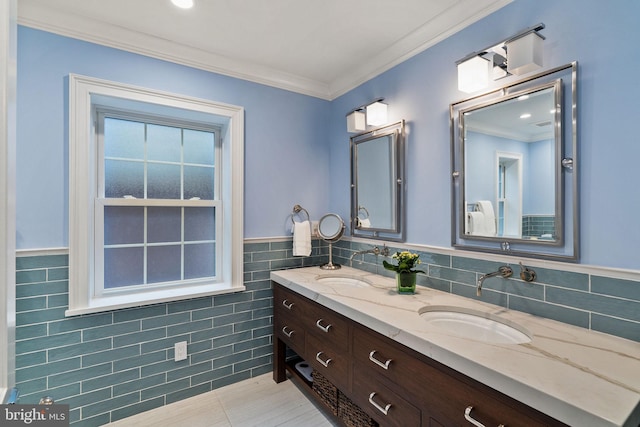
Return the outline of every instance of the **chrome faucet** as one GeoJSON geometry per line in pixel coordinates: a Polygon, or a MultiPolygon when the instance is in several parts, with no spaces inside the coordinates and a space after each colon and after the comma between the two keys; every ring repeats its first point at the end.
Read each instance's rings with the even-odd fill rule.
{"type": "Polygon", "coordinates": [[[500,276],[504,278],[508,278],[512,276],[513,272],[512,268],[508,266],[501,266],[496,272],[485,274],[480,277],[477,282],[477,296],[481,296],[482,290],[482,285],[485,279],[497,276],[500,276]]]}
{"type": "Polygon", "coordinates": [[[369,254],[388,256],[390,252],[388,247],[384,244],[382,249],[381,249],[377,246],[371,249],[364,250],[358,251],[352,254],[349,261],[349,266],[351,267],[352,266],[353,258],[359,255],[369,254]]]}

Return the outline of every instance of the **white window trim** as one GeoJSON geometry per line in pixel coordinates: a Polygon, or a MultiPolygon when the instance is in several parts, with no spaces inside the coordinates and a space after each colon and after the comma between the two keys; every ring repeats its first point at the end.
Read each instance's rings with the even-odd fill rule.
{"type": "Polygon", "coordinates": [[[69,316],[171,301],[245,290],[243,279],[243,222],[244,108],[236,106],[87,77],[70,73],[69,78],[69,308],[65,314],[69,316]],[[143,293],[125,293],[118,295],[95,295],[93,286],[94,244],[94,206],[97,187],[94,170],[97,166],[95,129],[92,108],[96,98],[122,99],[192,112],[199,115],[215,116],[229,123],[223,128],[222,158],[224,183],[222,197],[224,201],[222,217],[216,219],[224,221],[223,234],[221,273],[217,283],[156,290],[143,293]],[[228,227],[227,219],[235,218],[228,227]]]}

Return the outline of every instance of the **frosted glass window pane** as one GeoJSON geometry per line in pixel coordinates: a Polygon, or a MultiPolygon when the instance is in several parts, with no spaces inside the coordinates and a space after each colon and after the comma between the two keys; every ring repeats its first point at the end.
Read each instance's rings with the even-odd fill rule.
{"type": "Polygon", "coordinates": [[[143,123],[110,118],[105,118],[104,123],[104,153],[105,157],[116,157],[141,160],[144,159],[144,149],[145,127],[143,123]]]}
{"type": "Polygon", "coordinates": [[[147,150],[148,160],[168,161],[177,163],[181,161],[181,129],[173,127],[149,124],[147,127],[147,150]]]}
{"type": "Polygon", "coordinates": [[[185,241],[194,241],[215,240],[215,208],[185,208],[185,212],[184,237],[185,241]]]}
{"type": "Polygon", "coordinates": [[[107,248],[104,252],[104,289],[135,285],[143,284],[143,268],[144,250],[139,246],[134,248],[107,248]]]}
{"type": "Polygon", "coordinates": [[[210,168],[189,166],[184,166],[184,195],[186,200],[196,197],[198,197],[203,200],[214,200],[214,169],[210,168]]]}
{"type": "Polygon", "coordinates": [[[144,207],[137,207],[107,206],[104,209],[104,245],[135,244],[140,244],[144,242],[144,207]]]}
{"type": "Polygon", "coordinates": [[[148,246],[147,257],[148,262],[147,267],[147,283],[154,283],[172,281],[176,281],[181,279],[181,248],[178,244],[171,246],[148,246]]]}
{"type": "Polygon", "coordinates": [[[180,166],[175,165],[157,164],[153,164],[149,163],[147,167],[148,173],[148,178],[147,197],[155,199],[180,199],[181,193],[180,170],[180,166]]]}
{"type": "Polygon", "coordinates": [[[181,242],[181,208],[177,207],[149,207],[147,213],[147,239],[149,243],[168,242],[181,242]]]}
{"type": "Polygon", "coordinates": [[[195,244],[185,245],[184,249],[185,253],[184,269],[185,279],[194,279],[198,278],[211,277],[215,276],[215,248],[213,243],[209,244],[195,244]]]}
{"type": "Polygon", "coordinates": [[[214,139],[214,134],[211,132],[200,131],[185,129],[183,134],[184,148],[184,162],[206,165],[214,165],[214,150],[215,146],[214,139]]]}
{"type": "Polygon", "coordinates": [[[126,195],[130,195],[139,198],[144,198],[144,164],[140,162],[134,162],[115,160],[105,160],[105,197],[110,198],[121,198],[126,195]]]}

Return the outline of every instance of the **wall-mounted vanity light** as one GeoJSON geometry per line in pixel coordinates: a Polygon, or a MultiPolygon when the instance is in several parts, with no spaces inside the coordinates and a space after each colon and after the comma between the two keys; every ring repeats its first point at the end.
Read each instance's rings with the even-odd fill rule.
{"type": "Polygon", "coordinates": [[[365,114],[364,110],[354,110],[347,115],[347,129],[349,133],[355,133],[360,132],[366,130],[365,114]]]}
{"type": "Polygon", "coordinates": [[[495,80],[512,74],[519,75],[530,72],[542,66],[543,46],[544,37],[537,32],[545,28],[544,23],[527,28],[500,42],[470,54],[456,62],[458,73],[458,90],[468,93],[475,92],[488,86],[490,80],[495,80]]]}
{"type": "Polygon", "coordinates": [[[366,117],[367,125],[375,126],[379,126],[387,123],[387,105],[380,100],[369,104],[366,108],[366,117]]]}
{"type": "Polygon", "coordinates": [[[347,129],[349,133],[355,133],[367,130],[367,126],[379,126],[387,123],[387,104],[383,103],[383,97],[369,104],[358,107],[349,113],[347,115],[347,129]]]}

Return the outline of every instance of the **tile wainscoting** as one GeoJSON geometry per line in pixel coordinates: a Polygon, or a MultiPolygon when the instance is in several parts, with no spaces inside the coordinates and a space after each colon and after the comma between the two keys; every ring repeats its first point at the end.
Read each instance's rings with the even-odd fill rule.
{"type": "Polygon", "coordinates": [[[282,239],[273,241],[246,244],[244,255],[244,283],[247,291],[66,318],[64,313],[68,306],[68,256],[65,251],[38,251],[36,255],[25,251],[17,256],[16,279],[16,384],[20,391],[20,403],[37,403],[42,396],[52,396],[57,403],[70,405],[71,426],[98,426],[272,371],[272,294],[269,274],[271,270],[318,264],[324,260],[319,243],[314,240],[313,257],[293,258],[290,240],[282,239]],[[188,360],[174,362],[174,343],[188,341],[188,360]]]}
{"type": "MultiPolygon", "coordinates": [[[[390,246],[391,252],[407,249],[420,253],[421,266],[428,274],[418,276],[418,284],[432,288],[516,310],[640,342],[640,276],[638,272],[620,271],[569,264],[509,258],[502,256],[466,254],[458,257],[452,249],[432,252],[413,245],[390,246]],[[512,279],[493,278],[485,280],[481,297],[476,297],[476,282],[481,275],[495,271],[503,264],[510,264],[515,272],[512,279]],[[518,279],[520,270],[519,260],[533,268],[537,274],[536,282],[528,283],[518,279]],[[549,267],[537,267],[538,263],[549,267]],[[502,263],[496,259],[505,259],[502,263]]],[[[373,247],[367,242],[341,241],[334,245],[334,258],[339,263],[348,263],[349,257],[356,251],[373,247]]],[[[393,272],[386,271],[374,255],[357,256],[353,261],[353,267],[392,277],[393,272]]]]}
{"type": "MultiPolygon", "coordinates": [[[[50,395],[59,403],[70,404],[71,426],[98,426],[268,372],[272,369],[272,295],[269,273],[273,270],[317,265],[326,262],[327,246],[314,239],[312,257],[292,257],[291,238],[246,240],[244,251],[244,292],[66,318],[64,312],[68,303],[68,255],[59,251],[22,252],[17,258],[16,287],[16,384],[21,393],[20,403],[35,403],[43,396],[50,395]],[[188,360],[173,362],[173,345],[179,341],[188,341],[188,360]]],[[[640,281],[626,277],[609,277],[580,271],[580,266],[573,265],[572,271],[535,267],[539,279],[532,284],[517,280],[486,280],[481,299],[487,302],[634,340],[640,341],[640,281]]],[[[479,275],[496,270],[501,263],[484,259],[454,255],[452,251],[432,252],[413,246],[390,247],[392,251],[408,248],[419,252],[427,275],[420,275],[418,284],[475,299],[475,283],[479,275]]],[[[334,262],[347,265],[354,251],[371,248],[373,243],[344,239],[334,245],[334,262]]],[[[353,267],[390,276],[382,267],[380,257],[365,255],[353,259],[353,267]]]]}

